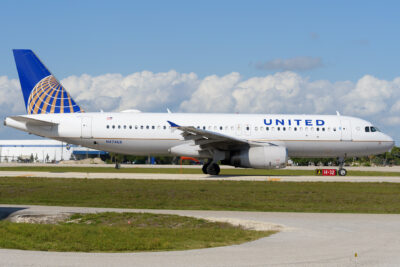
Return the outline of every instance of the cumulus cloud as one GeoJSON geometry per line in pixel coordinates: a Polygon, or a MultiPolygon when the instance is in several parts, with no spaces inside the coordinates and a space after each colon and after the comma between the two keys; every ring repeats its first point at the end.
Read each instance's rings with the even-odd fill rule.
{"type": "Polygon", "coordinates": [[[200,82],[195,73],[183,74],[172,71],[161,73],[154,73],[147,71],[135,73],[124,77],[120,74],[109,74],[93,77],[86,74],[79,76],[71,76],[66,78],[61,81],[64,86],[67,90],[71,90],[71,95],[75,96],[75,100],[83,105],[86,110],[99,110],[101,109],[115,111],[119,111],[133,108],[143,110],[159,111],[168,107],[173,107],[177,106],[183,101],[189,97],[198,86],[200,82]]]}
{"type": "Polygon", "coordinates": [[[318,57],[302,56],[292,58],[284,59],[279,58],[264,62],[258,62],[254,64],[257,69],[263,70],[286,71],[305,71],[323,67],[323,63],[322,58],[318,57]]]}
{"type": "MultiPolygon", "coordinates": [[[[332,82],[325,80],[312,80],[292,71],[278,72],[274,74],[245,79],[238,73],[234,72],[221,76],[213,75],[202,78],[193,73],[179,73],[173,70],[168,72],[156,73],[145,71],[135,73],[125,76],[118,74],[106,74],[98,76],[92,76],[85,74],[78,76],[70,76],[60,81],[79,104],[87,111],[119,111],[127,109],[138,109],[144,111],[158,111],[165,112],[167,107],[176,112],[199,112],[256,113],[335,114],[336,109],[344,115],[357,116],[371,121],[380,126],[384,126],[388,132],[396,136],[400,122],[400,77],[390,80],[383,80],[370,75],[365,75],[355,82],[349,81],[332,82]]],[[[23,99],[18,80],[0,76],[0,112],[3,117],[15,114],[25,114],[25,109],[23,99]]]]}

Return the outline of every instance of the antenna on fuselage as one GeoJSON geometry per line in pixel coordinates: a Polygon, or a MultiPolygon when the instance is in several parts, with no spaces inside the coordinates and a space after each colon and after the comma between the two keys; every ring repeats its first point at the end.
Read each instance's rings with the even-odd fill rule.
{"type": "Polygon", "coordinates": [[[167,108],[167,111],[170,115],[172,113],[169,108],[167,108]]]}
{"type": "Polygon", "coordinates": [[[340,116],[340,115],[339,111],[336,111],[336,115],[339,116],[340,116]]]}

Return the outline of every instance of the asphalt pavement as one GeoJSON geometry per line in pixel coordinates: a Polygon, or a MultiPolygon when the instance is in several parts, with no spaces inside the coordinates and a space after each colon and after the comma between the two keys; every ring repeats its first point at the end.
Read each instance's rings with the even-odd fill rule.
{"type": "Polygon", "coordinates": [[[150,266],[154,267],[161,266],[288,266],[400,266],[400,215],[380,214],[352,214],[253,212],[211,211],[157,210],[143,210],[39,206],[0,205],[0,217],[13,216],[20,214],[53,214],[69,212],[102,212],[106,211],[127,212],[147,212],[173,214],[229,221],[250,227],[260,225],[277,227],[282,231],[269,237],[246,243],[240,245],[184,251],[127,253],[92,253],[24,251],[20,250],[0,249],[0,266],[150,266]]]}

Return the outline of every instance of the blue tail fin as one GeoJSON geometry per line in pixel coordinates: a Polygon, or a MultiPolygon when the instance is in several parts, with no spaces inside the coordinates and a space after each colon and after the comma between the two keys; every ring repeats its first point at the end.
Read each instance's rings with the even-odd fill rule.
{"type": "Polygon", "coordinates": [[[83,112],[79,105],[78,106],[68,93],[57,80],[48,70],[33,52],[32,50],[16,49],[13,51],[16,64],[27,111],[28,114],[55,113],[66,113],[83,112]]]}

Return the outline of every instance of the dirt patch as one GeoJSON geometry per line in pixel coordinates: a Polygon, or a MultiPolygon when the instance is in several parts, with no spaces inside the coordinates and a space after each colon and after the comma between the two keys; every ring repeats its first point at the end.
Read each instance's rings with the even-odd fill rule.
{"type": "Polygon", "coordinates": [[[59,214],[43,215],[23,214],[14,215],[9,217],[7,220],[17,223],[21,223],[42,224],[57,224],[64,221],[69,218],[72,214],[73,213],[57,213],[59,214]]]}

